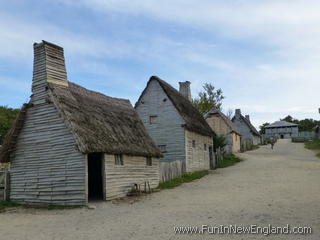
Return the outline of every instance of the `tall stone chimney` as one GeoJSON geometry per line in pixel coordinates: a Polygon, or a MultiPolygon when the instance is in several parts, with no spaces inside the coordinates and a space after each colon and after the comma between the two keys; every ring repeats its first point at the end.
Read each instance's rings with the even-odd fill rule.
{"type": "Polygon", "coordinates": [[[250,123],[250,116],[249,115],[245,115],[245,117],[250,123]]]}
{"type": "Polygon", "coordinates": [[[235,111],[235,115],[238,116],[242,115],[241,114],[241,110],[240,109],[236,109],[235,111]]]}
{"type": "Polygon", "coordinates": [[[63,48],[54,44],[44,41],[40,43],[34,43],[34,65],[33,69],[32,92],[32,102],[35,104],[39,103],[43,103],[45,100],[47,88],[47,83],[52,83],[64,86],[68,86],[67,74],[65,64],[64,53],[63,48]]]}
{"type": "Polygon", "coordinates": [[[184,97],[190,101],[192,101],[191,93],[190,84],[192,84],[188,81],[184,81],[186,82],[179,82],[179,91],[184,97]]]}

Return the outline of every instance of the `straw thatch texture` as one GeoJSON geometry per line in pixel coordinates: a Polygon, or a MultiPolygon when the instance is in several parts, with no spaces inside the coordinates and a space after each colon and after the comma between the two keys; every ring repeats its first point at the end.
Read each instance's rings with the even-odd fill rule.
{"type": "MultiPolygon", "coordinates": [[[[165,81],[156,76],[152,76],[149,81],[144,91],[148,88],[149,83],[152,81],[158,81],[158,82],[177,110],[185,122],[185,128],[190,131],[191,131],[207,136],[214,136],[214,133],[201,114],[192,104],[189,100],[185,98],[182,94],[165,81]]],[[[140,100],[144,93],[143,92],[140,97],[136,104],[136,107],[140,102],[140,100]]]]}
{"type": "Polygon", "coordinates": [[[111,154],[123,154],[141,156],[147,156],[160,157],[161,153],[154,143],[148,135],[138,115],[128,100],[109,97],[97,92],[88,90],[73,83],[69,82],[69,86],[67,87],[50,83],[48,85],[52,100],[64,118],[66,124],[70,129],[73,134],[81,152],[85,153],[96,152],[103,152],[111,154]]]}
{"type": "Polygon", "coordinates": [[[220,116],[220,117],[226,124],[231,130],[233,132],[238,133],[236,134],[241,135],[240,133],[229,118],[223,113],[220,110],[216,109],[211,109],[209,112],[204,115],[205,120],[206,119],[213,115],[217,115],[220,116]]]}

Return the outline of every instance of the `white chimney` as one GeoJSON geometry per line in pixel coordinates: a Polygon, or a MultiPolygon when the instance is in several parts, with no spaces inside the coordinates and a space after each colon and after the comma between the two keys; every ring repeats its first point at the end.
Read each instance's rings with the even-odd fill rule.
{"type": "Polygon", "coordinates": [[[184,97],[190,101],[192,101],[191,93],[190,84],[192,84],[188,81],[184,81],[186,82],[179,82],[179,91],[184,97]]]}

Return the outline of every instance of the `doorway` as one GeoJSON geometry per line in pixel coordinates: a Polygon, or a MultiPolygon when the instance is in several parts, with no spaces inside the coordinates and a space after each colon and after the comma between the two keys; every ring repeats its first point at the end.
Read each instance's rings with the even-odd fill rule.
{"type": "Polygon", "coordinates": [[[281,139],[285,138],[284,137],[283,133],[282,135],[281,133],[281,139]]]}
{"type": "Polygon", "coordinates": [[[91,200],[102,200],[104,199],[103,194],[103,168],[103,154],[101,153],[92,153],[88,154],[88,199],[91,200]]]}

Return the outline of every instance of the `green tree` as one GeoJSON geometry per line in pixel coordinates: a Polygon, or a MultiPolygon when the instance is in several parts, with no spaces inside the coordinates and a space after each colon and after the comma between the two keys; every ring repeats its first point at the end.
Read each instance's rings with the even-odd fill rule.
{"type": "Polygon", "coordinates": [[[223,93],[221,89],[219,89],[215,90],[215,87],[210,83],[205,83],[203,86],[204,91],[199,92],[198,97],[192,100],[194,106],[203,114],[209,111],[213,108],[215,108],[221,110],[222,102],[222,101],[225,97],[222,95],[223,93]]]}
{"type": "Polygon", "coordinates": [[[259,133],[261,134],[265,134],[265,127],[269,125],[270,125],[270,123],[266,123],[268,122],[264,123],[260,126],[258,127],[260,128],[259,133]]]}
{"type": "Polygon", "coordinates": [[[220,136],[216,135],[215,135],[213,139],[214,141],[215,147],[217,148],[221,147],[219,148],[224,148],[227,144],[227,140],[225,136],[221,135],[220,136]]]}
{"type": "Polygon", "coordinates": [[[16,109],[10,108],[6,106],[0,106],[0,145],[1,145],[3,141],[6,134],[11,127],[11,126],[17,115],[19,111],[19,109],[16,109]]]}

